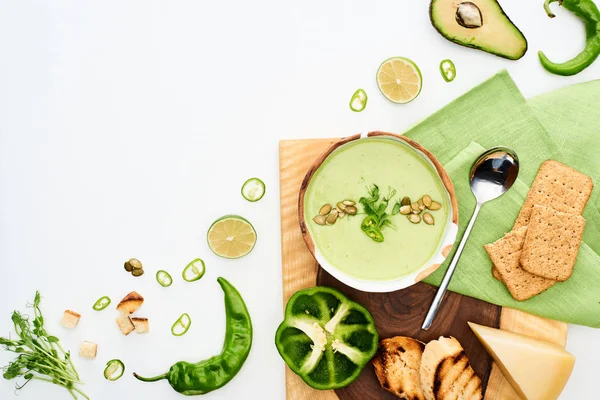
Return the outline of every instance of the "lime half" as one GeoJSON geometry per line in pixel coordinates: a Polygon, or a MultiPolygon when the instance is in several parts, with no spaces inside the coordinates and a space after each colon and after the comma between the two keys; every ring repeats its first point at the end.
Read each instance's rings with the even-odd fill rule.
{"type": "Polygon", "coordinates": [[[243,197],[247,200],[251,202],[255,202],[259,200],[264,196],[266,189],[264,182],[258,178],[249,178],[243,185],[241,191],[243,197]]]}
{"type": "Polygon", "coordinates": [[[414,62],[406,58],[400,57],[395,57],[385,60],[379,67],[376,78],[378,86],[383,95],[389,100],[395,103],[404,104],[413,100],[419,95],[422,85],[422,79],[420,71],[414,62]]]}
{"type": "Polygon", "coordinates": [[[242,217],[234,215],[226,215],[215,221],[208,230],[207,237],[208,244],[210,248],[216,255],[224,258],[233,259],[243,257],[251,252],[256,242],[257,237],[256,232],[251,223],[242,217]]]}

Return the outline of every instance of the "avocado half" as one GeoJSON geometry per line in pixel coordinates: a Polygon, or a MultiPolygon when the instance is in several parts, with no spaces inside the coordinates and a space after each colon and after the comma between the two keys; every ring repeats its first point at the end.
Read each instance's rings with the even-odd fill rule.
{"type": "Polygon", "coordinates": [[[514,60],[520,59],[527,51],[527,40],[519,29],[515,26],[496,0],[472,0],[468,1],[452,0],[432,0],[430,6],[430,18],[433,25],[439,33],[452,42],[465,46],[481,50],[506,58],[514,60]]]}

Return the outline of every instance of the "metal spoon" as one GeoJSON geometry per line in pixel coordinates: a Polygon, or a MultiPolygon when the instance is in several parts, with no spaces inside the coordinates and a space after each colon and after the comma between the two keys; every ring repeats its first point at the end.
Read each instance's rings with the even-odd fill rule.
{"type": "Polygon", "coordinates": [[[425,318],[422,329],[426,330],[430,328],[438,310],[472,229],[483,204],[500,196],[510,189],[518,176],[519,168],[519,159],[514,151],[505,147],[495,147],[484,152],[474,163],[470,172],[470,187],[476,199],[476,207],[454,256],[447,270],[425,318]]]}

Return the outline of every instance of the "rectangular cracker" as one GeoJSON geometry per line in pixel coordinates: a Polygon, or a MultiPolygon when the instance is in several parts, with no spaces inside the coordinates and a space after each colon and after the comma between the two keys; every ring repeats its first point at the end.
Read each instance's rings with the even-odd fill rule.
{"type": "Polygon", "coordinates": [[[494,264],[496,270],[507,287],[513,298],[519,301],[523,301],[539,294],[546,290],[556,283],[554,280],[546,279],[530,273],[521,268],[519,262],[524,241],[527,235],[528,227],[524,227],[510,232],[500,239],[493,243],[484,246],[494,264]]]}
{"type": "Polygon", "coordinates": [[[559,281],[565,281],[571,276],[581,243],[586,221],[581,215],[564,213],[560,212],[548,207],[537,205],[533,207],[529,223],[527,236],[524,243],[520,261],[522,268],[526,271],[542,277],[559,281]]]}
{"type": "Polygon", "coordinates": [[[501,282],[503,282],[502,278],[495,265],[493,266],[492,267],[492,274],[494,278],[501,282]]]}
{"type": "Polygon", "coordinates": [[[592,179],[580,172],[554,160],[547,160],[541,165],[523,206],[513,228],[515,230],[528,225],[534,205],[541,205],[553,208],[557,211],[565,213],[577,214],[581,215],[592,192],[593,186],[592,179]]]}

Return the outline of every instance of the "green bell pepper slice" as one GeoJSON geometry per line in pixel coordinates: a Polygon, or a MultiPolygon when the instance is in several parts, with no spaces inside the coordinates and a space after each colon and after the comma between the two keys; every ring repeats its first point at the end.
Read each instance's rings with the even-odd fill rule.
{"type": "Polygon", "coordinates": [[[357,379],[362,370],[375,354],[377,350],[379,338],[373,318],[367,309],[357,303],[352,301],[338,291],[327,287],[316,287],[299,291],[292,296],[286,305],[285,318],[276,331],[275,344],[281,356],[290,368],[310,386],[316,389],[325,390],[345,387],[357,379]]]}

